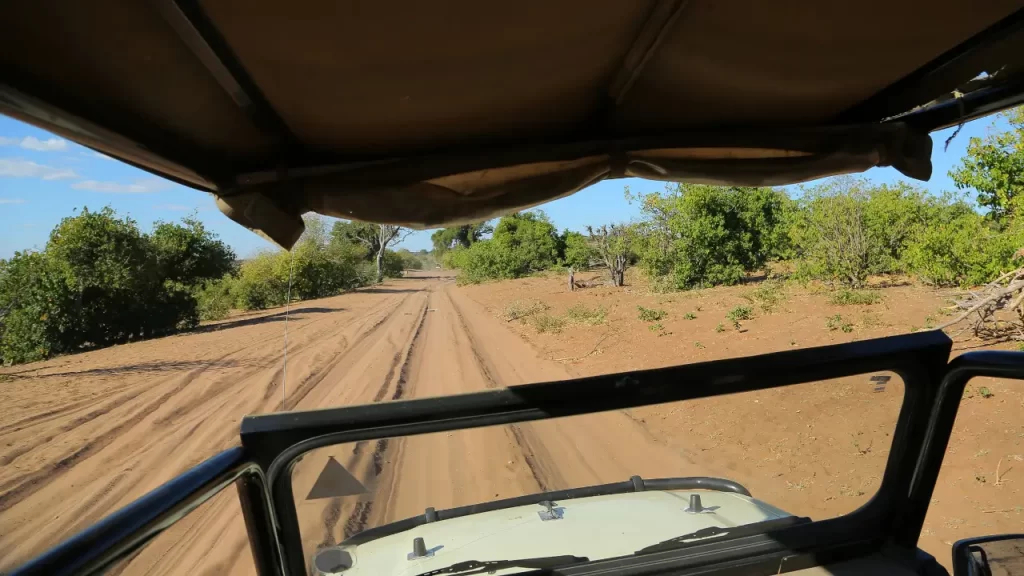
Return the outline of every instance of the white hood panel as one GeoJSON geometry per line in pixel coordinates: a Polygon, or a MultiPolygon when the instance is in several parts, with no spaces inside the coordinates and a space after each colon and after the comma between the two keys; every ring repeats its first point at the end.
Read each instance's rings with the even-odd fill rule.
{"type": "MultiPolygon", "coordinates": [[[[594,560],[631,554],[641,548],[707,527],[730,527],[790,516],[785,512],[755,499],[733,493],[702,491],[647,491],[555,501],[561,512],[561,519],[543,521],[538,513],[546,510],[544,506],[535,504],[485,512],[431,523],[345,549],[353,559],[353,567],[343,572],[347,576],[413,576],[468,560],[484,561],[567,555],[583,556],[594,560]],[[413,559],[408,557],[416,537],[423,538],[431,556],[413,559]],[[699,494],[705,511],[700,513],[687,512],[690,494],[699,494]]],[[[507,573],[526,570],[519,567],[501,571],[507,573]]]]}

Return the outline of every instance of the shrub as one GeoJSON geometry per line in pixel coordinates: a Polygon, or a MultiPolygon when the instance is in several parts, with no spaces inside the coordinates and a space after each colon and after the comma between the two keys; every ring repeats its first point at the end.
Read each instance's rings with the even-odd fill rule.
{"type": "Polygon", "coordinates": [[[930,230],[964,217],[977,217],[966,204],[951,196],[936,197],[919,188],[903,183],[893,185],[871,186],[864,180],[848,177],[832,179],[806,191],[792,229],[791,234],[800,259],[797,272],[805,278],[816,278],[853,287],[861,287],[869,275],[902,272],[908,268],[908,255],[930,230]]]}
{"type": "Polygon", "coordinates": [[[642,306],[638,306],[638,320],[649,322],[660,321],[669,315],[666,311],[646,308],[642,306]]]}
{"type": "Polygon", "coordinates": [[[752,307],[741,305],[735,307],[728,312],[726,317],[736,328],[740,328],[740,322],[751,319],[752,317],[752,307]]]}
{"type": "Polygon", "coordinates": [[[394,251],[386,250],[384,255],[382,268],[384,277],[398,278],[402,276],[407,262],[403,256],[394,251]]]}
{"type": "Polygon", "coordinates": [[[577,270],[583,270],[589,268],[592,260],[597,257],[586,236],[578,232],[570,231],[567,230],[563,232],[564,253],[562,264],[567,267],[577,270]]]}
{"type": "Polygon", "coordinates": [[[605,309],[600,307],[593,309],[589,308],[583,304],[576,304],[568,309],[565,314],[566,318],[570,321],[575,323],[593,325],[602,324],[605,322],[607,313],[605,309]]]}
{"type": "Polygon", "coordinates": [[[236,306],[246,310],[260,310],[285,304],[288,290],[288,253],[283,252],[263,252],[242,263],[235,288],[236,306]]]}
{"type": "Polygon", "coordinates": [[[868,305],[875,304],[881,301],[881,294],[877,292],[868,290],[858,290],[842,289],[832,293],[829,298],[830,304],[843,306],[848,305],[868,305]]]}
{"type": "Polygon", "coordinates": [[[767,280],[751,293],[744,297],[753,302],[758,303],[763,311],[770,312],[774,310],[785,298],[784,286],[781,282],[773,280],[767,280]]]}
{"type": "Polygon", "coordinates": [[[558,262],[560,241],[554,227],[542,212],[525,212],[501,218],[491,239],[474,242],[469,248],[452,250],[444,254],[446,266],[460,270],[459,279],[460,283],[477,283],[491,279],[517,278],[552,267],[558,262]]]}
{"type": "Polygon", "coordinates": [[[831,331],[840,330],[845,333],[849,333],[853,331],[853,324],[838,314],[837,314],[828,318],[826,324],[827,328],[831,331]]]}
{"type": "Polygon", "coordinates": [[[194,295],[200,320],[209,321],[220,320],[226,318],[235,306],[235,293],[236,281],[234,277],[226,274],[223,278],[205,283],[195,290],[194,295]]]}
{"type": "Polygon", "coordinates": [[[923,231],[918,238],[908,249],[905,258],[908,269],[926,283],[942,286],[958,286],[967,287],[983,284],[993,280],[1001,273],[1015,266],[1015,254],[1024,244],[1024,226],[1018,225],[1005,231],[999,231],[978,214],[968,214],[946,223],[940,223],[923,231]]]}
{"type": "Polygon", "coordinates": [[[704,185],[680,184],[662,194],[652,194],[641,197],[643,211],[648,220],[641,226],[636,248],[641,265],[650,277],[671,276],[676,289],[738,283],[748,271],[759,269],[771,258],[786,252],[788,243],[784,223],[787,218],[790,202],[784,193],[770,188],[730,188],[704,185]]]}

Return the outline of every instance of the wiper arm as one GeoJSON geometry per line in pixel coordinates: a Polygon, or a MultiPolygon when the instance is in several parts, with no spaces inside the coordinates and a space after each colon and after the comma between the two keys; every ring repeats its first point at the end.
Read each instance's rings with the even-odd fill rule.
{"type": "Polygon", "coordinates": [[[443,574],[459,574],[470,573],[474,574],[486,572],[490,573],[507,568],[517,567],[535,569],[549,569],[564,565],[590,561],[589,558],[569,555],[544,557],[509,560],[485,561],[472,560],[455,563],[447,567],[422,573],[417,576],[431,576],[443,574]]]}
{"type": "Polygon", "coordinates": [[[633,554],[643,554],[686,547],[696,544],[695,540],[726,534],[732,537],[738,537],[763,533],[775,529],[788,527],[809,522],[811,518],[792,516],[732,527],[723,527],[713,526],[701,529],[691,533],[675,537],[638,550],[633,554]]]}

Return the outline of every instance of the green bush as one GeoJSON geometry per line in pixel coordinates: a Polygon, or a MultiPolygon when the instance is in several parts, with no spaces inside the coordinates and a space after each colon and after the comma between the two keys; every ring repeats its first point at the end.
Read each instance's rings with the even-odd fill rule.
{"type": "Polygon", "coordinates": [[[740,322],[751,319],[753,314],[752,307],[741,305],[735,307],[728,312],[726,317],[736,328],[740,328],[740,322]]]}
{"type": "Polygon", "coordinates": [[[638,239],[634,251],[638,254],[641,266],[650,277],[670,276],[676,288],[683,289],[739,282],[747,272],[759,269],[770,259],[788,252],[788,240],[785,223],[792,205],[785,193],[769,188],[732,188],[690,184],[681,184],[667,189],[665,193],[641,196],[642,209],[646,219],[638,228],[638,239]]]}
{"type": "Polygon", "coordinates": [[[42,253],[20,253],[0,265],[0,351],[4,364],[37,360],[56,354],[157,336],[196,326],[200,318],[194,293],[198,285],[221,276],[230,270],[235,255],[194,217],[187,217],[180,223],[158,223],[152,235],[143,234],[131,218],[121,218],[109,207],[95,213],[84,208],[79,214],[63,219],[53,231],[42,253]]]}
{"type": "Polygon", "coordinates": [[[794,221],[791,234],[796,253],[799,257],[798,274],[805,278],[814,278],[856,287],[863,286],[869,275],[904,272],[909,268],[908,255],[929,231],[959,219],[977,217],[968,205],[950,196],[936,197],[919,188],[903,183],[893,185],[871,186],[867,181],[850,177],[843,177],[829,180],[806,191],[794,221]]]}
{"type": "Polygon", "coordinates": [[[841,315],[837,314],[828,318],[826,324],[827,328],[831,331],[835,331],[840,330],[845,333],[849,333],[853,331],[853,325],[849,320],[844,319],[841,315]]]}
{"type": "Polygon", "coordinates": [[[383,273],[385,277],[396,278],[401,278],[406,265],[406,261],[401,255],[394,251],[386,250],[383,259],[383,273]]]}
{"type": "Polygon", "coordinates": [[[979,215],[970,213],[947,223],[939,223],[922,231],[917,240],[908,249],[904,259],[909,270],[925,282],[940,286],[957,286],[968,287],[984,284],[993,280],[1001,274],[1019,264],[1013,256],[1024,246],[1024,226],[1019,225],[1001,232],[979,215]]]}
{"type": "Polygon", "coordinates": [[[226,318],[235,306],[237,281],[232,275],[226,275],[220,279],[207,282],[199,287],[194,292],[194,297],[196,301],[199,319],[203,321],[214,321],[226,318]]]}
{"type": "Polygon", "coordinates": [[[474,242],[469,248],[453,249],[444,254],[445,267],[460,269],[459,282],[464,283],[478,283],[486,280],[516,278],[550,268],[558,262],[560,257],[560,240],[554,227],[542,212],[525,212],[504,217],[498,222],[491,239],[474,242]]]}
{"type": "Polygon", "coordinates": [[[564,255],[562,262],[564,266],[577,270],[584,270],[589,268],[591,261],[596,258],[595,252],[584,234],[568,230],[563,233],[564,255]]]}
{"type": "Polygon", "coordinates": [[[400,261],[402,269],[413,270],[424,270],[425,264],[421,257],[404,248],[396,251],[396,254],[400,261]]]}
{"type": "Polygon", "coordinates": [[[234,288],[235,302],[238,307],[245,310],[259,310],[284,305],[287,299],[289,266],[288,253],[282,252],[262,252],[243,262],[240,267],[237,281],[234,288]]]}
{"type": "Polygon", "coordinates": [[[647,322],[652,322],[659,321],[667,317],[668,313],[664,310],[650,309],[642,306],[638,306],[638,319],[647,322]]]}

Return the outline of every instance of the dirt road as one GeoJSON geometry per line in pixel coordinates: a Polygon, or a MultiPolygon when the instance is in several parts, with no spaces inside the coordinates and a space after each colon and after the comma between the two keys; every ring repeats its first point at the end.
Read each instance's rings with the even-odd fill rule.
{"type": "MultiPolygon", "coordinates": [[[[282,390],[284,313],[275,312],[227,321],[202,332],[96,351],[2,372],[12,379],[4,383],[0,417],[0,569],[11,567],[124,505],[219,450],[237,444],[238,422],[246,414],[355,404],[451,394],[575,376],[569,366],[539,356],[534,348],[445,277],[419,277],[392,281],[380,287],[294,306],[288,324],[287,384],[282,390]]],[[[691,424],[707,414],[692,413],[684,423],[677,408],[659,408],[332,447],[311,453],[296,467],[294,485],[306,553],[368,527],[422,513],[427,506],[443,508],[548,490],[625,480],[635,473],[646,477],[718,475],[750,482],[768,449],[759,446],[756,425],[730,460],[712,456],[719,432],[691,424]],[[306,501],[305,497],[328,457],[334,457],[373,490],[367,497],[306,501]]],[[[175,526],[125,566],[122,573],[249,573],[252,569],[235,493],[231,489],[175,526]]],[[[889,427],[862,416],[864,443],[878,441],[874,453],[883,463],[889,427]]],[[[731,413],[741,420],[750,398],[737,397],[731,413]]],[[[850,510],[871,495],[862,491],[847,502],[850,510]]],[[[786,439],[774,439],[776,452],[786,439]]]]}

